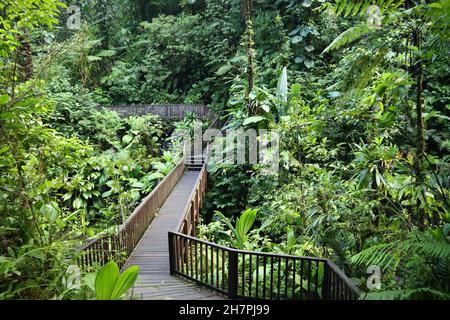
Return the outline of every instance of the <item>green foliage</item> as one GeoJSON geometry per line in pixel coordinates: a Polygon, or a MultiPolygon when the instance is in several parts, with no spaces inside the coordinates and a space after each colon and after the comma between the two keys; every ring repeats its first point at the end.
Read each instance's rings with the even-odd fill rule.
{"type": "Polygon", "coordinates": [[[343,46],[350,43],[355,40],[367,33],[369,30],[368,26],[367,28],[367,23],[360,25],[351,28],[345,31],[333,40],[333,42],[327,47],[326,47],[322,53],[325,53],[331,50],[338,49],[343,46]]]}
{"type": "Polygon", "coordinates": [[[228,218],[226,218],[223,214],[218,211],[214,212],[218,217],[224,221],[233,233],[235,238],[235,247],[239,249],[245,249],[245,244],[248,240],[248,234],[254,222],[255,222],[257,210],[248,209],[243,212],[239,218],[237,218],[235,227],[234,228],[228,218]]]}
{"type": "Polygon", "coordinates": [[[202,80],[211,76],[217,65],[224,62],[231,49],[230,42],[234,41],[233,37],[236,30],[230,23],[233,18],[232,13],[237,7],[237,1],[207,1],[205,11],[197,14],[176,16],[172,15],[160,15],[149,22],[145,21],[140,23],[139,33],[134,35],[127,54],[122,56],[113,64],[111,72],[102,79],[102,84],[108,91],[115,102],[121,102],[168,103],[188,101],[199,102],[208,101],[213,93],[208,89],[209,84],[202,80]],[[191,89],[194,85],[198,87],[196,94],[191,89]],[[225,33],[233,38],[222,37],[225,33]]]}
{"type": "Polygon", "coordinates": [[[393,0],[389,0],[367,1],[358,1],[356,2],[344,0],[337,0],[332,8],[333,12],[337,15],[343,15],[346,17],[351,14],[352,16],[359,15],[366,15],[368,10],[369,6],[373,5],[377,5],[379,8],[381,13],[389,13],[396,9],[405,2],[402,0],[395,1],[393,0]]]}
{"type": "MultiPolygon", "coordinates": [[[[200,124],[193,114],[170,126],[154,116],[122,118],[100,106],[121,103],[208,103],[228,122],[228,128],[261,128],[278,130],[280,138],[280,170],[276,176],[261,175],[260,165],[209,164],[208,189],[202,213],[206,224],[199,226],[200,236],[236,248],[331,258],[365,290],[366,266],[375,264],[382,268],[382,291],[367,290],[364,299],[449,299],[449,255],[448,233],[450,190],[449,54],[449,0],[428,2],[380,0],[374,1],[253,1],[243,4],[241,0],[169,1],[97,1],[82,3],[83,25],[79,31],[65,29],[64,3],[46,0],[4,0],[0,5],[0,242],[0,299],[31,298],[90,299],[95,291],[98,299],[120,299],[136,279],[135,267],[121,275],[112,262],[94,280],[95,274],[83,274],[80,288],[71,285],[68,269],[73,263],[74,249],[86,239],[111,232],[179,161],[180,139],[165,141],[174,128],[192,131],[200,124]],[[371,4],[380,7],[380,29],[368,25],[371,4]],[[217,210],[221,220],[211,219],[217,210]],[[424,147],[417,141],[423,135],[424,147]]],[[[287,280],[298,288],[292,295],[302,298],[301,275],[287,280]]],[[[283,268],[276,267],[272,275],[284,277],[283,268]]],[[[319,279],[324,270],[316,270],[319,279]]]]}
{"type": "Polygon", "coordinates": [[[444,228],[438,228],[424,232],[413,230],[407,233],[405,239],[396,239],[389,243],[382,243],[370,246],[352,257],[352,262],[357,266],[375,265],[382,268],[383,274],[382,282],[384,286],[381,291],[370,291],[364,297],[368,299],[448,299],[450,267],[450,250],[447,224],[444,228]]]}
{"type": "Polygon", "coordinates": [[[117,265],[114,261],[110,261],[98,271],[95,281],[95,292],[97,300],[119,300],[134,284],[137,278],[139,270],[139,266],[132,266],[127,269],[120,274],[119,273],[119,269],[117,265]]]}
{"type": "Polygon", "coordinates": [[[248,180],[250,173],[245,167],[235,167],[231,165],[218,165],[218,166],[211,164],[209,167],[208,184],[212,186],[207,189],[204,211],[206,217],[210,219],[212,216],[211,212],[219,211],[228,217],[232,217],[236,216],[241,212],[245,210],[248,190],[249,180],[248,180]]]}

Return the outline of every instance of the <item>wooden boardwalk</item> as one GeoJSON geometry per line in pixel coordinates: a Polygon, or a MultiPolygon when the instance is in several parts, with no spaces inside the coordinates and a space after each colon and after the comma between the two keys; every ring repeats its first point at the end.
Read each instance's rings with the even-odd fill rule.
{"type": "Polygon", "coordinates": [[[124,117],[133,116],[140,116],[149,114],[158,115],[161,119],[166,120],[183,120],[188,113],[194,113],[198,117],[204,119],[208,119],[213,120],[217,117],[209,108],[208,106],[202,105],[169,104],[165,104],[161,105],[121,105],[103,106],[99,106],[99,108],[105,108],[109,110],[117,112],[120,115],[124,117]]]}
{"type": "Polygon", "coordinates": [[[136,299],[153,300],[200,300],[225,299],[225,297],[189,281],[169,274],[168,232],[176,229],[178,222],[182,216],[184,209],[190,200],[190,196],[201,171],[187,171],[180,179],[159,212],[147,230],[127,262],[125,268],[134,265],[140,266],[139,276],[133,289],[133,294],[136,299]]]}

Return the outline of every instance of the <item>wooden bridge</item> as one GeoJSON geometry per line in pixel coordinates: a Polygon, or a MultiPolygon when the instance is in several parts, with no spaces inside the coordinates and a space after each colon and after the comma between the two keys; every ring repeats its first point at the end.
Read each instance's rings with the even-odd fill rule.
{"type": "Polygon", "coordinates": [[[183,120],[185,116],[189,114],[189,113],[194,114],[199,118],[213,120],[217,117],[212,110],[207,106],[195,104],[194,105],[182,104],[154,104],[150,105],[146,104],[141,104],[139,105],[122,105],[100,106],[97,107],[104,108],[116,112],[123,117],[134,116],[140,116],[150,114],[157,115],[164,120],[183,120]]]}
{"type": "MultiPolygon", "coordinates": [[[[140,266],[139,276],[133,293],[143,299],[223,299],[217,293],[210,290],[204,290],[194,283],[170,275],[168,232],[175,230],[183,230],[195,234],[195,226],[199,220],[199,211],[206,187],[206,170],[192,170],[188,169],[178,182],[138,244],[125,265],[125,267],[136,265],[140,266]]],[[[182,168],[183,164],[181,162],[177,170],[182,168]]]]}
{"type": "Polygon", "coordinates": [[[210,153],[208,145],[204,154],[194,155],[189,159],[183,158],[177,165],[140,204],[120,228],[116,234],[92,240],[83,247],[78,258],[79,265],[86,270],[93,269],[104,264],[112,259],[124,268],[133,265],[140,266],[138,279],[133,289],[134,296],[139,299],[222,299],[226,298],[237,299],[330,300],[351,300],[359,298],[359,290],[345,274],[328,259],[287,255],[239,250],[225,247],[196,238],[196,231],[207,186],[207,161],[210,153]]]}

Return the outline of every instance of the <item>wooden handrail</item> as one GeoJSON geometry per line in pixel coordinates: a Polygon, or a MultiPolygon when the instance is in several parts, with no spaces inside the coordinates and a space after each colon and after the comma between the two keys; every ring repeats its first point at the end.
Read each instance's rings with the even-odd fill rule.
{"type": "Polygon", "coordinates": [[[161,119],[168,120],[174,119],[183,120],[187,113],[193,113],[203,119],[207,119],[214,120],[216,117],[209,107],[205,105],[195,104],[127,104],[129,105],[123,104],[122,105],[98,106],[98,108],[104,108],[116,112],[123,117],[132,116],[140,116],[148,114],[158,115],[161,119]]]}
{"type": "Polygon", "coordinates": [[[206,192],[207,164],[211,149],[208,142],[203,166],[192,191],[182,216],[177,223],[176,232],[169,232],[168,236],[169,246],[170,272],[194,281],[227,296],[232,299],[240,298],[249,299],[283,299],[294,300],[298,299],[351,300],[359,299],[360,290],[330,259],[251,251],[234,249],[199,239],[195,238],[199,212],[206,192]],[[296,289],[298,276],[300,280],[300,284],[296,289]],[[264,268],[261,275],[259,264],[264,268]],[[257,264],[254,270],[252,263],[257,264]],[[256,279],[252,279],[254,272],[256,279]],[[270,274],[265,273],[270,269],[270,274]],[[307,283],[305,288],[302,283],[307,283]],[[210,251],[210,259],[207,258],[210,251]],[[252,280],[255,286],[252,288],[252,280]],[[281,277],[284,282],[282,286],[281,277]]]}
{"type": "Polygon", "coordinates": [[[162,206],[185,171],[185,161],[183,157],[178,163],[137,207],[122,225],[118,228],[118,232],[115,234],[92,239],[82,246],[77,257],[79,267],[87,270],[95,265],[101,266],[109,260],[113,259],[117,262],[119,266],[123,265],[129,255],[130,255],[153,220],[157,212],[162,206]]]}
{"type": "Polygon", "coordinates": [[[180,232],[169,232],[170,273],[181,276],[225,295],[232,299],[272,299],[295,300],[355,300],[359,298],[360,291],[346,275],[329,259],[288,255],[235,249],[223,246],[193,237],[180,232]]]}
{"type": "MultiPolygon", "coordinates": [[[[204,161],[181,217],[177,223],[176,232],[168,232],[169,246],[170,273],[179,275],[226,295],[231,298],[258,299],[298,299],[353,300],[358,298],[360,293],[358,288],[334,263],[327,259],[233,249],[195,238],[201,208],[206,193],[207,175],[207,161],[211,149],[208,143],[204,157],[204,161]]],[[[78,260],[80,267],[88,269],[95,265],[101,265],[113,258],[121,267],[137,245],[154,218],[157,211],[162,206],[185,171],[185,159],[183,158],[175,167],[138,206],[119,229],[117,234],[92,239],[82,247],[78,260]]]]}
{"type": "MultiPolygon", "coordinates": [[[[171,171],[152,191],[149,195],[145,197],[123,224],[119,226],[117,234],[107,235],[97,238],[91,239],[80,248],[77,258],[78,264],[81,268],[88,269],[96,265],[102,265],[111,259],[115,259],[119,266],[123,266],[126,259],[130,256],[154,218],[156,213],[162,206],[172,191],[182,175],[184,174],[186,160],[184,156],[171,171]]],[[[194,205],[190,202],[185,206],[183,213],[182,218],[178,223],[180,227],[187,215],[187,211],[192,211],[191,218],[186,225],[186,231],[190,234],[195,234],[195,227],[199,217],[199,211],[202,205],[206,187],[206,163],[205,163],[190,195],[190,200],[195,199],[194,205]]],[[[193,108],[200,108],[201,113],[200,116],[205,117],[212,115],[212,114],[207,106],[166,105],[149,105],[145,106],[133,106],[133,108],[156,108],[168,110],[172,107],[183,113],[193,108]]],[[[211,127],[217,126],[219,118],[215,117],[211,127]]]]}
{"type": "Polygon", "coordinates": [[[121,231],[124,227],[132,222],[135,216],[139,215],[139,214],[145,207],[147,203],[154,201],[156,205],[159,209],[166,200],[168,196],[173,189],[180,178],[185,169],[185,160],[183,157],[178,163],[161,181],[150,193],[148,196],[146,196],[127,219],[123,225],[121,225],[120,229],[121,231]],[[167,191],[163,197],[158,197],[158,194],[162,188],[166,188],[167,186],[170,191],[167,195],[167,191]]]}
{"type": "Polygon", "coordinates": [[[204,191],[206,183],[207,176],[206,161],[202,167],[199,175],[195,182],[194,187],[189,197],[189,201],[184,208],[183,213],[179,220],[177,224],[176,230],[182,232],[183,228],[189,228],[189,225],[184,225],[186,218],[190,213],[190,211],[194,211],[195,216],[197,219],[202,202],[203,204],[204,191]],[[192,204],[194,201],[194,205],[192,204]]]}

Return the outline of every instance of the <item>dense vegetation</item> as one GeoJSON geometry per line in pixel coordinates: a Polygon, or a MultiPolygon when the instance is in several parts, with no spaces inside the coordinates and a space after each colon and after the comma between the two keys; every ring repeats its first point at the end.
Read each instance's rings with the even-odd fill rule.
{"type": "MultiPolygon", "coordinates": [[[[67,267],[73,263],[73,251],[88,238],[111,232],[126,219],[136,205],[179,160],[179,149],[166,141],[175,126],[190,128],[197,122],[191,118],[175,125],[152,116],[123,118],[98,106],[123,103],[207,103],[228,122],[227,128],[270,128],[280,135],[280,170],[276,176],[263,175],[260,165],[211,164],[209,188],[203,214],[202,237],[238,248],[331,258],[366,292],[365,299],[450,299],[450,176],[449,1],[380,0],[372,1],[277,0],[110,0],[79,1],[81,26],[75,31],[66,27],[68,3],[47,0],[2,0],[0,10],[0,299],[29,298],[90,298],[89,289],[80,291],[67,286],[67,267]],[[241,235],[232,227],[242,212],[256,216],[254,227],[241,235]],[[367,268],[373,264],[381,269],[381,289],[366,289],[367,268]],[[377,5],[381,14],[370,13],[369,5],[377,5]]],[[[92,287],[92,277],[85,275],[86,287],[92,287]]]]}

